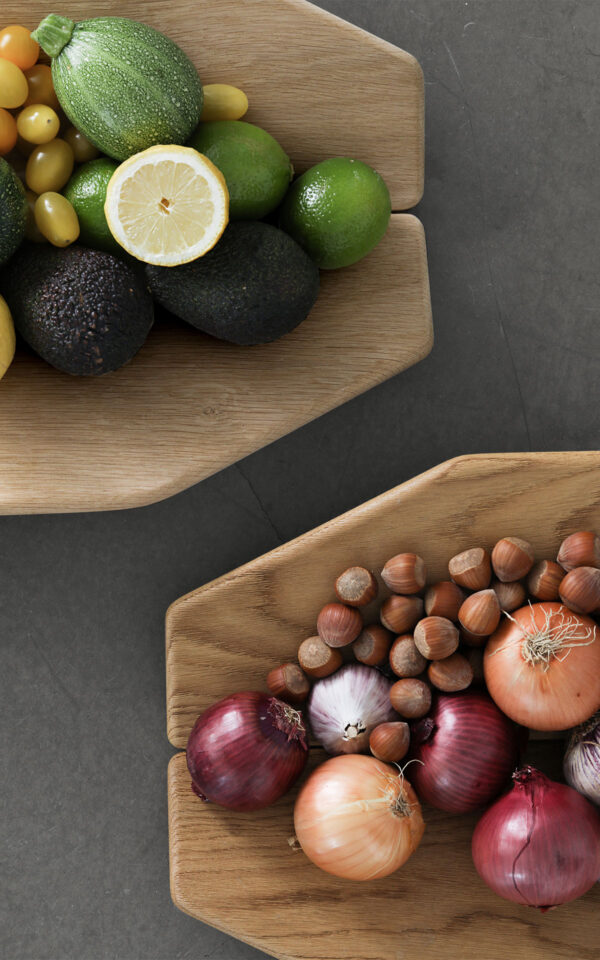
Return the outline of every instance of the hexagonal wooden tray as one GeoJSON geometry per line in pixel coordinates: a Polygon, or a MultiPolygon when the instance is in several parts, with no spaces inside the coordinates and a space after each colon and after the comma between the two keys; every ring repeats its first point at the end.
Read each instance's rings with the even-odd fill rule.
{"type": "MultiPolygon", "coordinates": [[[[470,840],[476,817],[454,817],[425,808],[426,830],[422,844],[404,868],[388,879],[360,884],[331,878],[290,847],[294,791],[271,808],[254,814],[237,814],[200,803],[191,792],[184,754],[178,753],[168,767],[171,893],[177,907],[281,959],[292,960],[547,960],[597,960],[600,937],[600,884],[582,899],[544,915],[499,899],[480,882],[471,863],[470,840]]],[[[468,456],[449,461],[176,601],[167,612],[166,631],[168,736],[175,747],[184,748],[195,717],[213,701],[238,689],[261,688],[272,665],[294,658],[299,642],[313,631],[318,609],[332,597],[333,578],[345,567],[356,562],[377,570],[395,551],[414,550],[426,557],[431,577],[442,577],[451,554],[474,544],[491,546],[501,534],[521,535],[532,541],[539,557],[554,555],[563,536],[578,528],[600,528],[600,452],[468,456]]],[[[542,740],[533,745],[533,757],[551,775],[560,769],[561,744],[542,740]]]]}
{"type": "MultiPolygon", "coordinates": [[[[0,466],[0,513],[110,509],[151,503],[187,487],[423,359],[432,347],[432,331],[425,243],[421,224],[413,217],[395,213],[387,236],[367,259],[351,269],[323,274],[322,293],[307,323],[277,343],[244,349],[207,338],[182,324],[169,329],[159,323],[139,355],[123,370],[98,380],[69,378],[23,351],[0,385],[0,432],[3,454],[0,466]]],[[[59,11],[77,20],[99,15],[117,15],[142,20],[168,34],[189,53],[205,82],[226,81],[241,86],[252,103],[247,119],[263,125],[282,142],[299,172],[324,157],[354,155],[377,168],[389,184],[395,212],[408,209],[420,200],[423,186],[423,77],[413,57],[302,0],[201,0],[148,4],[140,0],[65,0],[59,11]]],[[[48,5],[38,0],[23,5],[10,0],[3,7],[3,22],[25,22],[33,26],[48,13],[48,5]]]]}

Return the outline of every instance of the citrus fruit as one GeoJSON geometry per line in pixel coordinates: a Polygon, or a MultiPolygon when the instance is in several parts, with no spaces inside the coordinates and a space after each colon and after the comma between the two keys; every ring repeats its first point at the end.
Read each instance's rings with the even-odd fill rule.
{"type": "Polygon", "coordinates": [[[98,158],[82,164],[71,177],[64,190],[64,195],[76,212],[80,228],[80,242],[89,247],[119,254],[121,248],[111,233],[106,220],[104,209],[108,184],[118,166],[117,162],[108,158],[98,158]]]}
{"type": "Polygon", "coordinates": [[[3,377],[11,363],[15,353],[16,339],[15,331],[12,317],[6,301],[0,295],[0,379],[3,377]]]}
{"type": "Polygon", "coordinates": [[[365,163],[347,158],[334,158],[323,161],[302,174],[289,189],[281,208],[280,224],[305,250],[321,269],[333,269],[348,266],[363,258],[380,242],[387,228],[391,213],[391,203],[388,188],[379,174],[365,163]]]}
{"type": "Polygon", "coordinates": [[[209,159],[191,148],[172,145],[159,146],[147,149],[131,157],[118,167],[109,182],[104,210],[111,233],[124,249],[139,260],[161,266],[173,266],[191,261],[203,255],[215,245],[228,222],[229,197],[224,177],[209,159]]]}
{"type": "Polygon", "coordinates": [[[238,120],[225,120],[210,122],[201,122],[189,141],[190,145],[208,157],[224,175],[230,196],[230,220],[261,219],[277,207],[283,198],[293,175],[293,168],[289,158],[275,139],[263,129],[247,122],[238,120]]]}

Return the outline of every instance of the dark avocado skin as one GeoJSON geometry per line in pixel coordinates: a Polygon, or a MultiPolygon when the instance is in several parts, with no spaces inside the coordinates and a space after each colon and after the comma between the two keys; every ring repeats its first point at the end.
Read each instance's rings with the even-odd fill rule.
{"type": "Polygon", "coordinates": [[[8,261],[17,249],[24,238],[28,208],[25,191],[23,185],[6,160],[0,157],[0,266],[8,261]]]}
{"type": "Polygon", "coordinates": [[[11,310],[17,331],[36,353],[59,370],[73,375],[96,376],[115,371],[133,358],[145,341],[153,322],[153,303],[141,270],[137,270],[117,256],[76,245],[64,249],[25,243],[0,274],[0,286],[11,310]]]}
{"type": "Polygon", "coordinates": [[[319,289],[319,271],[300,246],[289,236],[274,226],[256,221],[239,221],[230,224],[215,247],[204,256],[188,264],[169,268],[147,265],[146,274],[151,292],[162,306],[200,330],[217,338],[243,345],[253,345],[276,340],[292,330],[306,318],[317,297],[319,289]]]}

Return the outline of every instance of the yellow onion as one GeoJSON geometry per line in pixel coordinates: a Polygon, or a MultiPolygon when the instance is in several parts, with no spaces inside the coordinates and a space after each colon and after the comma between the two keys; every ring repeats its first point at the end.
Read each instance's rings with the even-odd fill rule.
{"type": "Polygon", "coordinates": [[[363,881],[387,876],[403,865],[420,843],[425,827],[419,803],[413,789],[398,769],[369,756],[353,754],[335,757],[320,765],[305,783],[296,801],[294,813],[295,832],[300,845],[310,860],[326,872],[342,878],[363,881]]]}

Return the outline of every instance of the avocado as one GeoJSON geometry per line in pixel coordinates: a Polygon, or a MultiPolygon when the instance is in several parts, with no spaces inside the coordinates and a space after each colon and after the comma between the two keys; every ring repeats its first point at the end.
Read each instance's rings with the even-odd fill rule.
{"type": "Polygon", "coordinates": [[[151,292],[162,306],[200,330],[217,338],[244,345],[252,345],[276,340],[296,327],[306,318],[316,299],[319,289],[319,270],[292,237],[275,227],[258,221],[239,221],[230,224],[215,247],[202,257],[184,265],[172,267],[146,266],[146,274],[151,292]]]}
{"type": "Polygon", "coordinates": [[[6,263],[20,245],[25,235],[25,228],[27,220],[28,206],[24,187],[11,166],[5,159],[0,158],[0,265],[6,263]]]}
{"type": "Polygon", "coordinates": [[[0,275],[0,286],[10,307],[17,330],[34,351],[59,370],[73,375],[96,376],[114,371],[132,359],[145,342],[153,321],[153,303],[141,273],[120,258],[107,253],[75,245],[65,249],[25,243],[0,275]]]}

